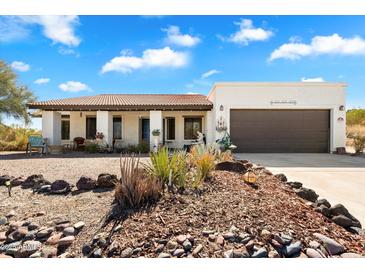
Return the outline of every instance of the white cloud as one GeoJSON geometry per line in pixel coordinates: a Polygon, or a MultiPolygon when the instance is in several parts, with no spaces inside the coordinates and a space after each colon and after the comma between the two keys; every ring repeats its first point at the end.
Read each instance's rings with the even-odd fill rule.
{"type": "Polygon", "coordinates": [[[171,50],[169,46],[161,49],[148,49],[144,51],[141,57],[132,56],[127,54],[113,58],[102,67],[101,72],[104,73],[112,71],[115,71],[124,73],[128,73],[138,69],[147,68],[167,67],[176,68],[186,66],[189,60],[189,56],[186,52],[182,52],[171,50]]]}
{"type": "Polygon", "coordinates": [[[77,57],[79,57],[80,56],[78,52],[75,49],[71,48],[59,47],[58,52],[59,53],[62,55],[73,55],[77,57]]]}
{"type": "Polygon", "coordinates": [[[302,77],[301,80],[303,82],[325,82],[325,81],[322,77],[308,78],[302,77]]]}
{"type": "Polygon", "coordinates": [[[351,38],[345,38],[335,33],[330,36],[317,36],[313,37],[310,44],[301,43],[293,40],[288,43],[282,45],[277,49],[272,52],[268,60],[271,61],[282,58],[287,59],[294,60],[299,59],[306,56],[315,55],[331,54],[334,55],[336,54],[341,55],[365,55],[365,40],[358,36],[355,36],[351,38]]]}
{"type": "Polygon", "coordinates": [[[265,41],[267,40],[275,34],[270,30],[267,30],[262,28],[258,28],[254,27],[252,20],[248,19],[241,19],[241,21],[239,22],[234,23],[239,26],[240,29],[236,32],[230,35],[227,39],[221,36],[218,37],[222,37],[220,39],[235,43],[242,45],[247,45],[251,42],[260,41],[265,41]]]}
{"type": "Polygon", "coordinates": [[[30,69],[30,65],[27,64],[21,61],[15,61],[11,63],[11,67],[15,70],[22,72],[25,72],[29,70],[30,69]]]}
{"type": "Polygon", "coordinates": [[[206,72],[201,75],[201,79],[204,79],[209,77],[215,74],[221,73],[221,72],[215,69],[211,69],[213,70],[210,70],[206,72]]]}
{"type": "Polygon", "coordinates": [[[79,25],[79,21],[78,16],[69,16],[67,15],[53,16],[46,15],[48,16],[7,16],[0,20],[0,41],[4,40],[8,41],[20,39],[24,39],[30,32],[27,26],[34,25],[38,25],[42,27],[44,36],[50,39],[54,43],[59,43],[71,47],[75,47],[80,44],[81,40],[75,33],[75,28],[79,25]]]}
{"type": "Polygon", "coordinates": [[[196,45],[201,42],[200,38],[199,37],[195,37],[188,34],[182,34],[178,26],[170,26],[166,29],[163,29],[163,31],[167,32],[166,43],[185,47],[192,47],[196,45]]]}
{"type": "Polygon", "coordinates": [[[89,91],[91,90],[87,85],[81,82],[73,81],[69,81],[65,83],[63,83],[58,86],[61,90],[71,92],[77,92],[86,90],[89,91]]]}
{"type": "Polygon", "coordinates": [[[50,81],[50,79],[48,78],[40,78],[36,80],[35,79],[34,83],[39,85],[49,83],[50,81]]]}

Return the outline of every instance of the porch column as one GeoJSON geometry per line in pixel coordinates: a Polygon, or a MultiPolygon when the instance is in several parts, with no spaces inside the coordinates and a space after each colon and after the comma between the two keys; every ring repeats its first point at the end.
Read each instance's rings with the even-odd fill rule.
{"type": "Polygon", "coordinates": [[[213,111],[207,111],[205,118],[205,132],[207,144],[211,144],[214,143],[215,139],[215,126],[213,116],[213,111]]]}
{"type": "Polygon", "coordinates": [[[61,113],[54,111],[42,111],[42,134],[43,138],[47,138],[48,144],[51,145],[61,145],[61,113]]]}
{"type": "Polygon", "coordinates": [[[104,135],[104,139],[110,147],[112,144],[113,133],[112,124],[112,116],[110,112],[108,111],[97,111],[96,120],[96,121],[97,132],[102,132],[104,135]]]}
{"type": "Polygon", "coordinates": [[[162,126],[162,111],[150,111],[150,149],[153,150],[153,148],[155,140],[156,136],[155,138],[152,134],[152,131],[156,129],[160,130],[159,143],[161,143],[163,133],[162,132],[163,127],[162,126]]]}

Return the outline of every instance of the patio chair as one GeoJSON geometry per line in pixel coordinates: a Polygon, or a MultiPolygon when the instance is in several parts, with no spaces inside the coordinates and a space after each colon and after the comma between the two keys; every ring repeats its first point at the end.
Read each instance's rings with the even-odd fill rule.
{"type": "Polygon", "coordinates": [[[41,154],[46,153],[48,152],[48,148],[46,140],[40,135],[31,135],[28,137],[28,141],[26,150],[26,154],[32,154],[32,149],[34,148],[41,149],[41,154]]]}
{"type": "Polygon", "coordinates": [[[74,145],[74,150],[84,150],[85,148],[85,138],[81,137],[76,137],[73,139],[74,145]]]}

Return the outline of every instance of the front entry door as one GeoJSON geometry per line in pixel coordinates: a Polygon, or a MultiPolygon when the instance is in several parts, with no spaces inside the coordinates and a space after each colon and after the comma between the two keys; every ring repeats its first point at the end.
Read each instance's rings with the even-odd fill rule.
{"type": "Polygon", "coordinates": [[[150,120],[148,119],[143,119],[145,118],[141,119],[141,142],[149,144],[150,142],[150,120]]]}

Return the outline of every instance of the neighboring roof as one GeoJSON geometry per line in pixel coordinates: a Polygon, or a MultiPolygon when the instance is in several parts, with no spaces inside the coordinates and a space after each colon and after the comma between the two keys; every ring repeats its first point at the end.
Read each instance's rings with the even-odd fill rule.
{"type": "Polygon", "coordinates": [[[100,95],[51,100],[31,103],[27,105],[31,109],[54,110],[60,111],[65,110],[73,110],[77,111],[82,110],[112,110],[116,111],[121,110],[209,110],[213,108],[212,102],[208,100],[205,95],[195,94],[102,94],[100,95]]]}

